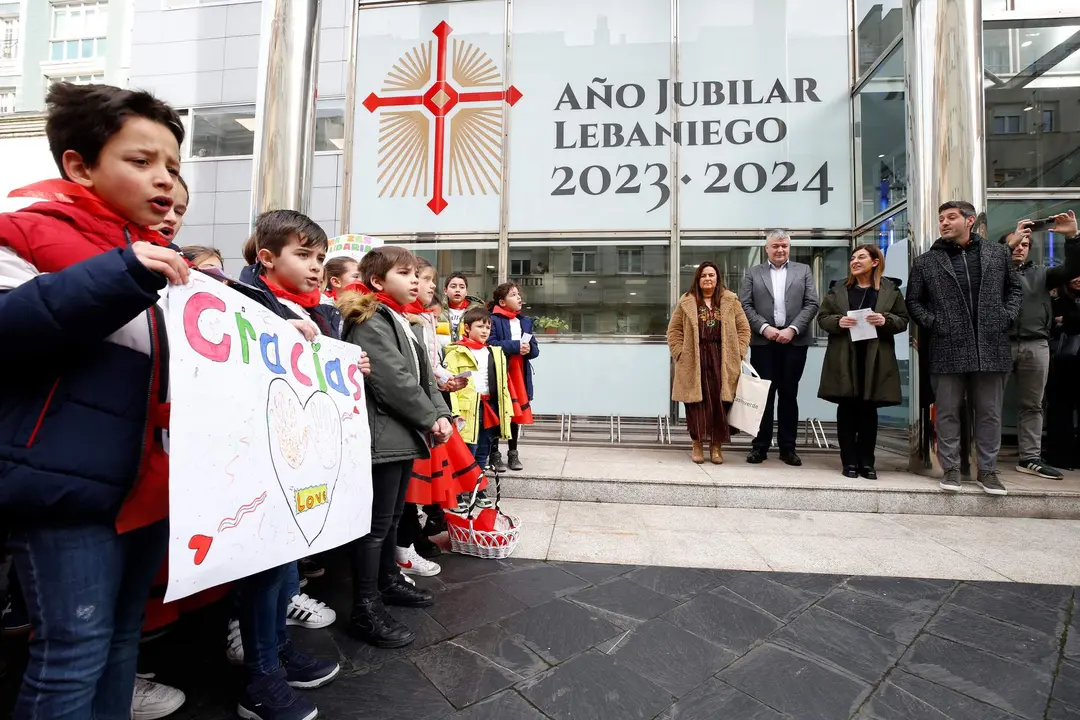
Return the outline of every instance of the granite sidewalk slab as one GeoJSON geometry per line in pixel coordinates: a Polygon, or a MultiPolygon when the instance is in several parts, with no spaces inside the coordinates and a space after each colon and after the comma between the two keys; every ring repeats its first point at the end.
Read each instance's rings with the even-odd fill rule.
{"type": "MultiPolygon", "coordinates": [[[[417,643],[402,650],[378,652],[346,634],[351,582],[342,556],[327,557],[327,576],[311,582],[306,591],[337,609],[339,622],[324,630],[291,629],[295,643],[308,652],[339,659],[343,673],[332,684],[313,693],[322,718],[380,720],[651,720],[779,719],[834,720],[1002,720],[1080,717],[1080,657],[1075,588],[1068,586],[552,562],[510,559],[505,562],[444,555],[442,575],[417,581],[437,593],[434,608],[393,612],[417,631],[417,643]]],[[[224,607],[187,618],[168,636],[142,646],[141,669],[187,692],[188,700],[176,720],[233,718],[240,672],[224,662],[224,607]]],[[[3,688],[9,709],[19,672],[19,644],[3,640],[10,668],[3,688]]]]}

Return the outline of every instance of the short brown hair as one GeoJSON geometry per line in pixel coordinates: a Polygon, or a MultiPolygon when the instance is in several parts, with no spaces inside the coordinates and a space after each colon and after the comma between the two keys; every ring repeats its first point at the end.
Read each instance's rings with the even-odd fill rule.
{"type": "Polygon", "coordinates": [[[361,281],[370,288],[374,289],[372,283],[373,279],[385,280],[386,276],[396,267],[400,265],[415,269],[417,265],[417,259],[410,251],[398,246],[381,246],[374,249],[365,254],[360,262],[361,281]]]}
{"type": "Polygon", "coordinates": [[[466,329],[476,322],[491,323],[491,314],[485,307],[474,307],[467,310],[462,318],[462,322],[466,329]]]}
{"type": "Polygon", "coordinates": [[[242,255],[247,265],[253,265],[257,263],[257,247],[255,234],[247,239],[242,249],[242,255]]]}
{"type": "Polygon", "coordinates": [[[46,96],[47,116],[45,131],[54,160],[63,178],[69,180],[65,173],[62,158],[67,149],[77,152],[89,168],[96,165],[102,149],[109,140],[120,131],[126,121],[133,117],[141,117],[163,125],[170,130],[180,147],[183,143],[184,131],[179,115],[172,107],[145,91],[129,90],[102,84],[77,85],[66,82],[57,82],[50,87],[46,96]]]}
{"type": "Polygon", "coordinates": [[[256,250],[268,250],[276,257],[280,255],[293,236],[298,236],[301,247],[326,249],[329,241],[324,230],[306,215],[292,210],[273,210],[262,213],[257,217],[253,234],[256,250]]]}

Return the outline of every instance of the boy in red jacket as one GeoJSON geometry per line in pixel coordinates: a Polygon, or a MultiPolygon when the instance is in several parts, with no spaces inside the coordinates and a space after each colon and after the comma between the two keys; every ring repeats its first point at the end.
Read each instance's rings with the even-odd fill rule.
{"type": "Polygon", "coordinates": [[[11,195],[44,199],[22,211],[0,215],[0,467],[0,511],[12,521],[11,546],[33,630],[28,664],[13,717],[129,720],[141,622],[149,588],[167,549],[168,471],[168,349],[159,295],[168,283],[186,283],[189,270],[181,255],[151,228],[169,213],[184,132],[176,111],[150,94],[101,85],[77,86],[61,82],[48,92],[46,134],[62,179],[36,184],[11,195]]]}

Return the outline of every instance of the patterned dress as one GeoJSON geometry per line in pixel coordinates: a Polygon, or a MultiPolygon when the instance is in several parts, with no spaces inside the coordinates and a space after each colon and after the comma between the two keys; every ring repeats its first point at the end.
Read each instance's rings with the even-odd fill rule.
{"type": "Polygon", "coordinates": [[[730,432],[726,416],[725,403],[721,401],[722,369],[721,321],[718,308],[701,305],[699,309],[699,355],[701,378],[702,402],[686,404],[688,432],[693,440],[703,442],[711,439],[712,443],[718,444],[730,441],[730,432]]]}

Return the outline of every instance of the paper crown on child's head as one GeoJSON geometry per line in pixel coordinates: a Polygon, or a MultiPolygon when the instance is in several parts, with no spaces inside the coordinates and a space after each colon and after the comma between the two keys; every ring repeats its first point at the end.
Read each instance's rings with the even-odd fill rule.
{"type": "Polygon", "coordinates": [[[382,240],[371,236],[352,234],[348,234],[329,239],[326,261],[339,257],[349,257],[357,261],[373,249],[384,245],[382,240]]]}

